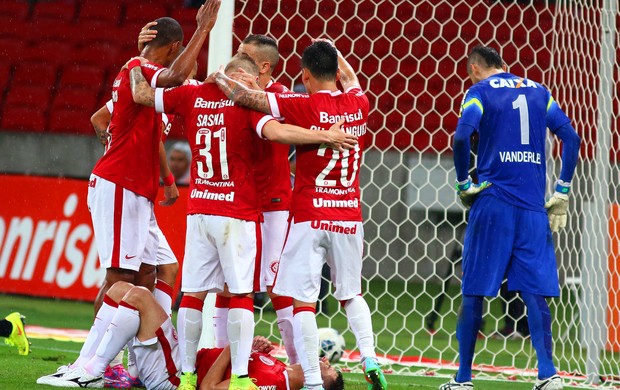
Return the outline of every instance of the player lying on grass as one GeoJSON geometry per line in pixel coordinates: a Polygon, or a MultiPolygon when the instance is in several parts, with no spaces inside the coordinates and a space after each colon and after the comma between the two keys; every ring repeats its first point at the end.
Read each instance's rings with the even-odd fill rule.
{"type": "Polygon", "coordinates": [[[28,355],[30,351],[30,343],[25,332],[23,319],[26,318],[17,312],[13,312],[0,321],[0,336],[5,337],[5,344],[12,346],[16,346],[20,355],[28,355]]]}
{"type": "MultiPolygon", "coordinates": [[[[91,330],[85,343],[97,345],[96,353],[89,361],[69,367],[61,367],[57,373],[39,378],[36,383],[62,387],[103,388],[103,374],[109,363],[124,346],[132,340],[139,375],[147,389],[164,390],[175,390],[180,382],[180,357],[176,332],[169,316],[146,288],[120,281],[113,285],[105,296],[105,303],[97,314],[97,319],[108,324],[104,335],[91,330]]],[[[299,365],[288,366],[268,354],[273,348],[268,340],[263,337],[255,337],[253,343],[253,350],[249,367],[250,375],[256,378],[256,384],[278,390],[300,390],[303,385],[303,372],[299,365]]],[[[228,389],[230,373],[230,349],[219,349],[201,350],[197,364],[201,389],[228,389]]],[[[321,367],[324,382],[330,385],[329,389],[336,390],[343,388],[342,374],[323,360],[321,367]]]]}

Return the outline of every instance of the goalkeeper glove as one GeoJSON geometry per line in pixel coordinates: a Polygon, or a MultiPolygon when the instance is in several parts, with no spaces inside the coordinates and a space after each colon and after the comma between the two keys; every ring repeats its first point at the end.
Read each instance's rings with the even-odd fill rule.
{"type": "Polygon", "coordinates": [[[473,183],[471,177],[468,177],[468,179],[462,182],[457,181],[456,186],[457,194],[461,202],[466,209],[470,209],[474,201],[479,193],[490,186],[491,186],[491,183],[487,181],[482,182],[481,184],[477,185],[473,183]]]}
{"type": "Polygon", "coordinates": [[[544,206],[547,210],[551,231],[556,232],[561,228],[565,228],[567,221],[568,195],[570,188],[570,182],[564,182],[559,179],[556,183],[555,192],[547,201],[544,206]]]}

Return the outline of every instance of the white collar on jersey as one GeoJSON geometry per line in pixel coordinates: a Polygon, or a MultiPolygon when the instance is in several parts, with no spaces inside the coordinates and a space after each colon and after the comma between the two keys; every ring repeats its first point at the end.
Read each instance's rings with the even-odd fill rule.
{"type": "Polygon", "coordinates": [[[320,90],[315,93],[325,93],[333,95],[331,96],[336,96],[342,94],[342,91],[338,90],[336,91],[324,90],[320,90]]]}

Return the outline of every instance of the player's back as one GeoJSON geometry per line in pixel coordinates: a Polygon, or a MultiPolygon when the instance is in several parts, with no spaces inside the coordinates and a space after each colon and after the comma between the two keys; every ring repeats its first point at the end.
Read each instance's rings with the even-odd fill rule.
{"type": "Polygon", "coordinates": [[[361,89],[356,87],[344,93],[340,91],[320,91],[311,95],[301,94],[279,94],[270,96],[270,104],[280,112],[274,112],[285,119],[287,123],[316,130],[326,130],[340,119],[344,119],[343,131],[359,136],[358,145],[352,150],[348,150],[341,153],[323,145],[302,145],[296,147],[296,174],[291,209],[296,221],[325,220],[362,221],[359,181],[359,170],[364,147],[369,107],[368,99],[361,89]]]}
{"type": "MultiPolygon", "coordinates": [[[[161,135],[161,116],[152,108],[134,103],[130,86],[129,73],[128,69],[122,69],[114,80],[112,94],[113,110],[108,130],[111,135],[105,153],[93,168],[93,173],[147,198],[153,201],[157,194],[159,182],[159,161],[158,154],[161,135]]],[[[156,64],[149,63],[142,65],[142,71],[148,82],[152,83],[163,68],[156,64]]]]}
{"type": "Polygon", "coordinates": [[[518,206],[529,209],[543,211],[546,174],[545,161],[545,148],[547,121],[547,111],[551,101],[551,95],[541,84],[506,73],[502,73],[490,77],[471,87],[465,99],[479,98],[483,111],[478,130],[479,136],[477,169],[480,181],[490,181],[493,185],[485,191],[518,206]]]}
{"type": "MultiPolygon", "coordinates": [[[[292,191],[290,179],[290,170],[288,158],[289,150],[289,145],[270,141],[264,139],[259,141],[260,153],[254,170],[257,189],[262,211],[272,211],[289,210],[292,191]]],[[[271,82],[265,89],[266,92],[287,93],[288,89],[281,84],[276,82],[271,82]]]]}
{"type": "Polygon", "coordinates": [[[264,115],[235,105],[213,84],[203,84],[198,86],[184,86],[167,90],[163,96],[163,109],[167,112],[182,116],[192,153],[191,176],[189,194],[188,214],[203,214],[227,216],[247,220],[258,220],[258,201],[253,174],[253,169],[257,156],[255,145],[259,141],[254,129],[264,115]]]}

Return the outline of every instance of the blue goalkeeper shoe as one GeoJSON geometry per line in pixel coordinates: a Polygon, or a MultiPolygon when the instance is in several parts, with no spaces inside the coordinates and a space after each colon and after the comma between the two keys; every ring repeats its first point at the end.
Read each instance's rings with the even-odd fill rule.
{"type": "Polygon", "coordinates": [[[25,317],[17,312],[13,312],[4,318],[11,323],[13,328],[11,334],[5,339],[5,343],[8,345],[17,347],[19,355],[28,355],[30,351],[30,343],[26,335],[25,329],[24,322],[25,317]]]}
{"type": "Polygon", "coordinates": [[[365,377],[368,383],[368,390],[387,390],[388,388],[387,382],[378,362],[376,358],[367,357],[363,360],[362,365],[365,377]]]}

